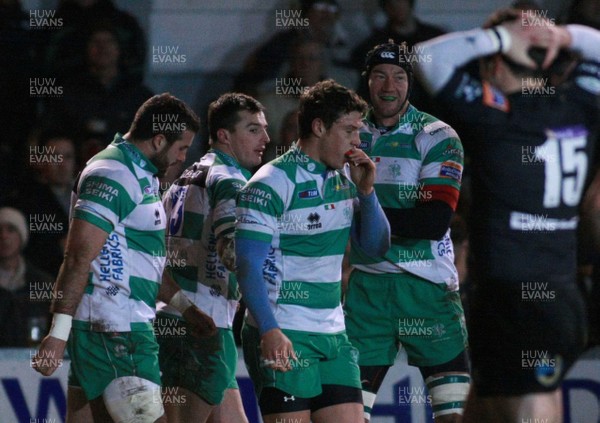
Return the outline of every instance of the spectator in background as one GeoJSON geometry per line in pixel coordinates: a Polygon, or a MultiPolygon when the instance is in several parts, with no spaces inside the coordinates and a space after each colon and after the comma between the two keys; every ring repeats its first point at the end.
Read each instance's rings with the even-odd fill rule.
{"type": "Polygon", "coordinates": [[[67,78],[78,75],[85,71],[87,65],[85,52],[86,42],[85,35],[89,29],[102,22],[109,22],[113,25],[121,47],[122,55],[122,73],[132,80],[138,83],[142,83],[147,49],[145,36],[136,19],[131,15],[118,9],[112,0],[61,0],[56,13],[56,19],[62,19],[62,27],[51,35],[48,45],[45,61],[46,72],[57,77],[67,78]]]}
{"type": "Polygon", "coordinates": [[[48,131],[41,134],[38,145],[32,148],[29,155],[30,175],[25,184],[15,187],[13,191],[8,198],[8,203],[22,211],[28,217],[31,233],[29,242],[25,254],[34,264],[55,277],[58,273],[62,261],[68,228],[70,201],[76,167],[75,147],[72,138],[64,133],[48,131]]]}
{"type": "MultiPolygon", "coordinates": [[[[405,42],[410,49],[416,43],[441,35],[445,32],[442,28],[422,22],[414,15],[416,0],[379,0],[380,6],[386,14],[387,22],[383,28],[375,28],[370,36],[353,49],[351,56],[351,63],[358,74],[363,71],[365,63],[365,58],[369,50],[375,45],[386,43],[391,39],[398,43],[405,42]]],[[[410,94],[410,102],[420,110],[431,113],[435,112],[429,96],[418,81],[415,81],[410,94]]],[[[361,78],[357,91],[362,97],[369,98],[368,88],[365,80],[361,78]]]]}
{"type": "Polygon", "coordinates": [[[54,279],[48,274],[37,268],[21,254],[27,243],[29,234],[25,218],[21,212],[11,207],[2,207],[0,211],[0,331],[0,347],[27,347],[39,342],[48,329],[48,310],[51,298],[51,285],[54,279]]]}
{"type": "MultiPolygon", "coordinates": [[[[313,39],[299,39],[294,41],[290,47],[290,59],[289,72],[282,78],[270,78],[263,83],[257,95],[257,99],[265,106],[270,123],[268,130],[271,139],[277,140],[284,116],[293,111],[297,110],[300,95],[311,86],[324,79],[327,75],[327,67],[325,59],[325,45],[313,39]]],[[[268,149],[274,151],[277,145],[273,145],[268,149]]]]}
{"type": "Polygon", "coordinates": [[[30,78],[36,74],[36,63],[35,56],[37,41],[42,31],[34,31],[29,28],[29,15],[22,10],[19,0],[0,0],[0,94],[0,126],[3,132],[0,141],[0,198],[4,196],[11,185],[18,181],[22,173],[25,156],[25,141],[32,121],[36,116],[36,98],[30,95],[30,78]]]}
{"type": "Polygon", "coordinates": [[[47,119],[62,127],[71,128],[80,137],[90,133],[98,134],[104,139],[109,139],[111,134],[126,132],[138,106],[153,95],[150,90],[124,72],[120,65],[125,55],[121,47],[115,26],[102,23],[89,28],[85,39],[86,69],[64,81],[64,94],[48,102],[47,119]]]}
{"type": "Polygon", "coordinates": [[[278,133],[278,137],[274,139],[268,144],[263,157],[263,163],[266,163],[280,156],[288,151],[298,137],[298,111],[296,109],[288,112],[282,119],[278,133]]]}
{"type": "MultiPolygon", "coordinates": [[[[285,28],[275,34],[267,41],[256,49],[246,60],[242,72],[238,75],[234,84],[235,90],[257,96],[257,88],[263,81],[286,75],[285,67],[293,57],[293,50],[291,46],[299,39],[311,39],[321,43],[326,46],[327,54],[332,66],[344,67],[344,48],[346,44],[339,28],[336,24],[339,16],[339,3],[335,0],[300,0],[300,17],[296,19],[295,8],[281,10],[283,17],[275,21],[277,26],[285,28]]],[[[348,85],[348,81],[341,81],[348,85]]],[[[336,74],[336,79],[340,79],[336,74]]]]}

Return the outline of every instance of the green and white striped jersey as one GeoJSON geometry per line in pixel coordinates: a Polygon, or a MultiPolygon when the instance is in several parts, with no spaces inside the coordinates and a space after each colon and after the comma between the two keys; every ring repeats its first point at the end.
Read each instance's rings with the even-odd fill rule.
{"type": "MultiPolygon", "coordinates": [[[[455,209],[458,200],[464,159],[463,148],[457,134],[450,126],[434,117],[410,106],[396,126],[382,133],[368,117],[361,131],[361,149],[367,153],[375,163],[377,168],[375,189],[381,205],[385,208],[413,208],[418,201],[440,200],[445,202],[455,209]]],[[[392,236],[392,245],[384,257],[370,257],[353,247],[351,254],[351,262],[356,268],[374,274],[409,272],[435,283],[445,283],[451,291],[458,289],[458,277],[454,263],[454,254],[449,229],[441,240],[413,239],[392,236]]]]}
{"type": "MultiPolygon", "coordinates": [[[[286,153],[261,168],[251,179],[239,194],[237,206],[236,238],[244,238],[269,242],[272,246],[263,267],[263,273],[273,314],[281,328],[318,333],[338,333],[345,330],[344,318],[341,303],[341,268],[343,256],[349,237],[354,211],[358,206],[356,186],[345,175],[311,159],[297,148],[293,148],[286,153]]],[[[250,323],[257,326],[250,315],[250,323]]]]}
{"type": "Polygon", "coordinates": [[[84,220],[100,228],[109,234],[100,254],[91,263],[88,284],[74,317],[73,327],[100,332],[117,332],[143,330],[152,330],[151,320],[155,317],[155,302],[161,280],[165,257],[165,236],[166,218],[159,194],[159,182],[155,175],[157,169],[136,147],[117,134],[110,145],[91,159],[81,174],[72,201],[72,217],[84,220]]]}
{"type": "MultiPolygon", "coordinates": [[[[240,296],[235,274],[227,270],[217,254],[216,241],[219,236],[231,234],[235,231],[235,218],[236,196],[252,174],[230,156],[218,150],[210,150],[201,160],[185,170],[179,179],[171,186],[163,200],[169,224],[167,230],[167,266],[187,297],[203,311],[212,317],[217,327],[231,329],[240,296]]],[[[160,311],[180,317],[179,312],[166,304],[160,311]]]]}

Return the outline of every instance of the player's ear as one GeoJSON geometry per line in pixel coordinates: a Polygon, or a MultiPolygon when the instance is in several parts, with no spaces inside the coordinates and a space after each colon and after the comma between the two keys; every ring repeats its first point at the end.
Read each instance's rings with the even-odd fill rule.
{"type": "Polygon", "coordinates": [[[231,139],[230,133],[227,129],[223,128],[219,128],[217,131],[217,142],[218,142],[225,145],[230,145],[231,139]]]}
{"type": "Polygon", "coordinates": [[[168,144],[166,139],[164,135],[162,134],[157,134],[152,137],[151,143],[154,151],[156,152],[160,152],[164,147],[164,146],[168,144]]]}
{"type": "Polygon", "coordinates": [[[315,135],[316,136],[320,138],[326,131],[325,124],[322,119],[318,118],[314,118],[312,122],[311,127],[312,131],[315,135]]]}

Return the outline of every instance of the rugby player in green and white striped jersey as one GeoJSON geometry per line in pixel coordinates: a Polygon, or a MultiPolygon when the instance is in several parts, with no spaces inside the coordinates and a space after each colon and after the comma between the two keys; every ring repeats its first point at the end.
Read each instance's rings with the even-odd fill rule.
{"type": "Polygon", "coordinates": [[[362,405],[357,352],[347,339],[341,302],[341,265],[345,249],[351,234],[354,242],[368,254],[383,254],[389,247],[389,227],[374,192],[375,164],[358,148],[358,134],[367,105],[352,91],[330,80],[317,83],[301,96],[298,117],[300,138],[294,148],[261,168],[238,195],[235,244],[238,282],[249,311],[242,334],[244,357],[256,390],[263,419],[267,423],[290,420],[339,423],[362,423],[362,405]]]}
{"type": "MultiPolygon", "coordinates": [[[[167,192],[164,202],[168,222],[167,233],[167,268],[188,297],[201,309],[210,315],[219,330],[213,337],[198,342],[188,333],[167,330],[158,334],[160,363],[163,384],[173,396],[164,400],[169,422],[205,422],[212,412],[212,422],[247,422],[236,380],[237,351],[232,330],[233,319],[238,307],[239,292],[233,268],[233,239],[235,220],[236,195],[251,176],[250,170],[261,164],[262,155],[269,140],[263,106],[252,97],[239,93],[226,93],[209,105],[208,122],[211,149],[197,162],[184,171],[167,192]],[[185,404],[177,399],[185,394],[185,404]]],[[[176,309],[167,306],[159,310],[157,322],[159,329],[174,327],[185,328],[176,309]]]]}
{"type": "Polygon", "coordinates": [[[157,296],[180,309],[196,333],[211,330],[210,320],[187,300],[171,279],[164,277],[166,216],[159,195],[159,177],[164,175],[168,167],[183,160],[199,127],[199,120],[193,111],[182,101],[166,93],[149,98],[138,110],[127,135],[117,134],[110,145],[91,159],[78,178],[72,198],[71,219],[64,260],[57,278],[56,289],[59,293],[52,305],[54,320],[49,335],[45,337],[33,361],[34,368],[45,375],[51,375],[61,363],[67,346],[71,362],[68,393],[68,413],[71,419],[80,419],[85,407],[77,409],[73,405],[89,403],[95,421],[131,421],[134,417],[144,422],[166,421],[161,400],[158,349],[152,326],[157,296]]]}
{"type": "Polygon", "coordinates": [[[465,320],[458,290],[458,280],[449,228],[449,223],[458,201],[463,165],[463,147],[455,131],[447,124],[411,105],[409,99],[412,82],[412,61],[416,58],[407,52],[406,46],[390,42],[373,47],[367,56],[365,73],[368,83],[372,108],[361,131],[361,148],[375,161],[377,168],[375,189],[391,227],[392,246],[384,255],[368,255],[355,248],[351,250],[350,263],[355,267],[350,276],[345,306],[349,339],[358,350],[365,407],[365,420],[369,420],[377,392],[401,345],[406,351],[409,364],[419,367],[430,396],[401,399],[408,404],[415,401],[432,405],[435,422],[460,422],[470,383],[465,320]]]}

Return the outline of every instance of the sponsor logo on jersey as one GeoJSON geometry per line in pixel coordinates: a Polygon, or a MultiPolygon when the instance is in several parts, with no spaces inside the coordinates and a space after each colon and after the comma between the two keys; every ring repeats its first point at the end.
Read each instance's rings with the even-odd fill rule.
{"type": "Polygon", "coordinates": [[[359,149],[363,150],[370,149],[371,145],[371,141],[369,141],[363,140],[365,141],[361,141],[359,145],[359,149]]]}
{"type": "Polygon", "coordinates": [[[482,86],[483,90],[483,104],[490,107],[497,109],[504,112],[508,112],[510,110],[509,103],[504,94],[494,87],[488,83],[484,82],[482,86]]]}
{"type": "Polygon", "coordinates": [[[328,204],[324,205],[325,210],[334,210],[335,208],[335,204],[331,203],[333,204],[328,204]]]}
{"type": "Polygon", "coordinates": [[[322,228],[322,224],[320,221],[320,216],[318,213],[314,212],[315,213],[310,213],[307,218],[309,222],[307,225],[306,229],[310,230],[322,228]]]}
{"type": "Polygon", "coordinates": [[[441,164],[439,175],[441,177],[450,178],[459,181],[461,180],[462,170],[462,166],[456,162],[450,161],[446,161],[441,164]]]}
{"type": "Polygon", "coordinates": [[[309,199],[318,197],[318,190],[316,189],[308,189],[298,193],[298,197],[301,199],[309,199]]]}

